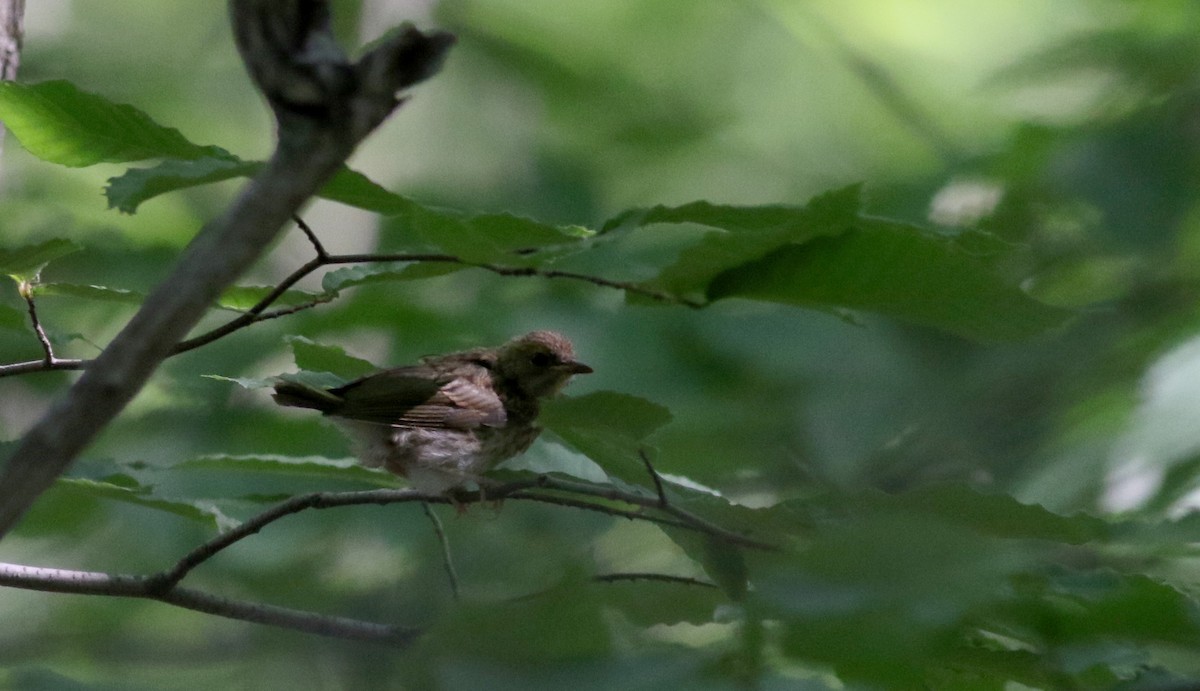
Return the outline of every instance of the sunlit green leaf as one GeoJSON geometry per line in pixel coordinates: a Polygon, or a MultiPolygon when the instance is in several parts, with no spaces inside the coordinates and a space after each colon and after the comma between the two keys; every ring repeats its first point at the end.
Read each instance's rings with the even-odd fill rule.
{"type": "Polygon", "coordinates": [[[52,283],[40,283],[33,287],[34,294],[42,295],[68,297],[92,300],[130,304],[139,304],[146,298],[143,294],[125,289],[94,285],[54,282],[52,283]]]}
{"type": "MultiPolygon", "coordinates": [[[[236,286],[228,289],[219,297],[218,304],[223,308],[242,311],[252,308],[276,289],[272,286],[236,286]]],[[[303,305],[328,299],[327,295],[295,289],[289,289],[276,297],[272,304],[277,307],[283,307],[303,305]]]]}
{"type": "Polygon", "coordinates": [[[67,166],[80,167],[102,162],[126,162],[157,158],[193,159],[227,154],[216,147],[196,145],[186,139],[178,130],[158,125],[145,113],[129,105],[115,103],[97,94],[81,91],[67,81],[50,81],[32,84],[8,81],[0,83],[0,120],[28,151],[42,159],[67,166]]]}
{"type": "Polygon", "coordinates": [[[104,192],[110,207],[130,214],[134,213],[142,202],[165,193],[233,178],[253,176],[262,167],[261,163],[244,161],[232,156],[222,155],[191,159],[169,159],[149,168],[133,168],[118,176],[110,178],[104,192]]]}

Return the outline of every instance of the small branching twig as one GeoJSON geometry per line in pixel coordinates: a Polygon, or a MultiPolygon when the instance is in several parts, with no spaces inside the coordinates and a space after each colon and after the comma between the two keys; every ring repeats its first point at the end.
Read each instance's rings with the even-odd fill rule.
{"type": "Polygon", "coordinates": [[[664,509],[668,507],[668,501],[661,478],[653,466],[648,454],[645,448],[638,448],[639,457],[642,461],[653,482],[659,502],[659,507],[664,509]]]}
{"type": "Polygon", "coordinates": [[[312,229],[299,215],[294,215],[293,220],[303,233],[312,245],[316,254],[317,260],[324,260],[328,259],[329,255],[323,244],[312,229]]]}
{"type": "MultiPolygon", "coordinates": [[[[269,309],[290,289],[307,276],[325,267],[350,264],[387,263],[440,263],[480,269],[505,277],[530,277],[574,280],[643,296],[657,301],[699,308],[703,303],[684,297],[648,288],[633,282],[617,281],[598,276],[560,270],[473,262],[451,254],[429,253],[376,253],[330,254],[310,226],[296,215],[293,219],[312,245],[316,256],[303,264],[279,282],[257,303],[235,318],[208,331],[179,342],[170,349],[168,356],[173,356],[202,347],[251,325],[296,313],[330,302],[338,296],[334,293],[323,294],[301,304],[274,310],[269,309]]],[[[44,359],[0,366],[0,377],[54,370],[81,370],[90,365],[91,360],[44,359]]],[[[44,349],[48,348],[49,340],[39,333],[44,349]]]]}
{"type": "Polygon", "coordinates": [[[32,285],[27,281],[21,281],[19,285],[19,293],[26,303],[32,327],[43,351],[42,363],[48,368],[53,366],[57,359],[54,354],[52,345],[39,319],[32,291],[32,285]]]}
{"type": "Polygon", "coordinates": [[[446,572],[449,585],[454,599],[459,601],[459,579],[453,562],[451,549],[441,521],[434,512],[428,502],[422,502],[421,505],[424,512],[432,524],[435,535],[441,548],[443,565],[446,572]]]}

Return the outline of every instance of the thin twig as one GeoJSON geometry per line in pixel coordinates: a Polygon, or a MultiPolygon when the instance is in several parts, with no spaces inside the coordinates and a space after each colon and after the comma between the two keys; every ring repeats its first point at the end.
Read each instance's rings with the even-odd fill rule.
{"type": "Polygon", "coordinates": [[[60,370],[83,370],[90,364],[92,360],[70,359],[57,359],[48,365],[44,360],[28,361],[4,365],[0,365],[0,378],[30,373],[60,370]]]}
{"type": "Polygon", "coordinates": [[[634,581],[650,581],[711,588],[719,588],[716,584],[690,577],[653,573],[614,573],[593,576],[593,581],[607,583],[634,581]]]}
{"type": "Polygon", "coordinates": [[[327,251],[315,233],[307,223],[298,214],[293,216],[293,220],[305,235],[313,247],[318,259],[325,260],[329,255],[327,251]]]}
{"type": "Polygon", "coordinates": [[[41,346],[43,353],[42,363],[47,368],[52,367],[56,361],[51,343],[40,322],[32,292],[32,287],[28,282],[22,281],[20,285],[19,292],[26,303],[32,327],[41,346]]]}
{"type": "Polygon", "coordinates": [[[659,507],[664,509],[668,507],[668,501],[661,478],[652,464],[644,447],[639,447],[638,452],[639,456],[643,463],[653,482],[659,501],[659,507]]]}
{"type": "Polygon", "coordinates": [[[453,597],[456,601],[460,599],[459,590],[459,581],[453,561],[450,546],[441,521],[434,512],[428,502],[421,502],[422,509],[432,524],[435,535],[441,547],[443,564],[453,597]]]}
{"type": "Polygon", "coordinates": [[[150,578],[161,591],[171,589],[193,569],[235,543],[258,532],[271,523],[283,517],[309,509],[320,509],[346,505],[402,503],[409,501],[430,500],[424,495],[411,489],[382,489],[357,492],[330,493],[320,492],[295,496],[270,508],[236,527],[197,547],[187,554],[169,569],[150,578]]]}

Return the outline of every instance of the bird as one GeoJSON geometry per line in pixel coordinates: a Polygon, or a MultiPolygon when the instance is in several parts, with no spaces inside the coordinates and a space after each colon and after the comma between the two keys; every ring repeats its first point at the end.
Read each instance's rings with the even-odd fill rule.
{"type": "Polygon", "coordinates": [[[576,359],[571,341],[559,333],[545,330],[528,333],[498,347],[474,349],[422,358],[419,364],[382,370],[334,388],[320,388],[292,379],[276,379],[273,397],[278,405],[318,410],[337,424],[351,441],[355,454],[364,466],[383,469],[407,479],[412,488],[430,495],[447,495],[473,482],[482,488],[481,476],[500,462],[525,452],[542,431],[536,423],[540,400],[558,394],[573,376],[595,371],[576,359]]]}

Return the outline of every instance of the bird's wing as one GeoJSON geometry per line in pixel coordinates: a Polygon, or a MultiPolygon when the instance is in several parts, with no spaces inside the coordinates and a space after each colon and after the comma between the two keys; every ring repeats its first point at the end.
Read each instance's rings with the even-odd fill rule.
{"type": "Polygon", "coordinates": [[[394,426],[442,429],[471,429],[483,426],[501,426],[507,421],[503,403],[492,389],[487,371],[482,368],[467,368],[451,375],[426,366],[415,366],[383,371],[360,379],[330,392],[341,397],[344,403],[328,413],[339,417],[394,426]]]}

